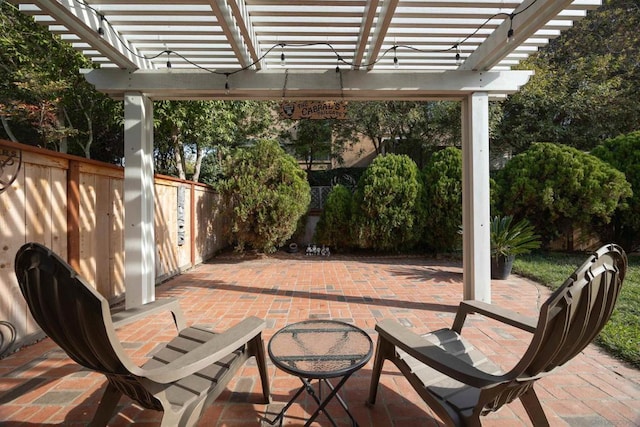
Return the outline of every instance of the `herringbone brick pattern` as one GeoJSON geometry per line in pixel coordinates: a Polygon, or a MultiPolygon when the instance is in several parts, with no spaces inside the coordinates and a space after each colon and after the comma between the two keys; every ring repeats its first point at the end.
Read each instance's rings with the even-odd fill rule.
{"type": "MultiPolygon", "coordinates": [[[[199,323],[221,331],[247,316],[254,315],[266,319],[265,344],[275,331],[287,324],[306,319],[335,319],[355,324],[368,332],[375,341],[374,323],[381,318],[393,318],[419,332],[450,326],[458,303],[462,297],[462,271],[459,262],[411,257],[308,257],[301,254],[280,254],[265,258],[225,256],[191,270],[157,287],[157,297],[173,296],[179,298],[188,323],[199,323]]],[[[81,369],[47,338],[0,361],[0,423],[12,426],[54,424],[87,425],[102,394],[103,376],[81,369]]],[[[591,346],[568,365],[537,384],[538,394],[552,426],[640,426],[640,372],[606,355],[597,346],[591,346]]],[[[385,364],[376,406],[366,407],[372,361],[346,382],[343,394],[360,426],[428,426],[441,424],[392,365],[385,364]]],[[[266,426],[265,418],[272,418],[299,387],[300,381],[270,365],[272,404],[260,404],[260,383],[255,364],[251,360],[232,381],[228,389],[207,411],[201,422],[202,426],[266,426]]],[[[472,315],[462,332],[490,357],[507,369],[518,361],[528,342],[530,334],[472,315]]],[[[122,328],[118,333],[130,355],[138,362],[144,361],[159,343],[167,340],[175,334],[168,314],[160,314],[122,328]]],[[[493,303],[533,316],[549,290],[512,274],[509,280],[492,282],[493,303]]],[[[160,413],[144,410],[124,397],[120,403],[121,412],[112,419],[112,426],[158,424],[160,413]]],[[[484,418],[483,425],[494,426],[531,425],[518,401],[501,410],[484,418]]],[[[305,419],[315,408],[311,397],[301,397],[286,414],[285,425],[303,425],[305,419]]],[[[331,404],[328,409],[339,425],[350,425],[340,406],[331,404]]],[[[322,414],[314,425],[331,425],[322,414]]]]}

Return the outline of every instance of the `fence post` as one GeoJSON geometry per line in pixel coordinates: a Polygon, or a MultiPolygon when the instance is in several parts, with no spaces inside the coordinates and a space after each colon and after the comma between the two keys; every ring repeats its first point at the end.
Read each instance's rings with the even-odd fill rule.
{"type": "Polygon", "coordinates": [[[80,229],[79,225],[80,205],[80,163],[75,160],[69,160],[69,164],[67,174],[67,260],[71,267],[80,272],[80,229]]]}
{"type": "Polygon", "coordinates": [[[196,207],[195,198],[195,185],[193,181],[190,184],[190,246],[190,257],[191,267],[195,266],[196,253],[195,242],[195,232],[196,228],[195,223],[195,211],[196,207]]]}

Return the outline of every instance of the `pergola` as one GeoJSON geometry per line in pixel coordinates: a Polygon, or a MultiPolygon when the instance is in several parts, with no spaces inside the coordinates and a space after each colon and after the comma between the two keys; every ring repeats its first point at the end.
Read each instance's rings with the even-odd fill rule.
{"type": "Polygon", "coordinates": [[[464,298],[490,301],[489,172],[489,99],[513,93],[528,81],[533,72],[510,69],[602,3],[598,0],[484,0],[168,0],[12,0],[14,4],[100,65],[99,69],[83,70],[87,80],[99,90],[125,102],[125,251],[126,303],[128,309],[155,300],[155,257],[153,191],[153,100],[171,99],[318,100],[459,100],[462,104],[463,199],[463,248],[464,298]]]}

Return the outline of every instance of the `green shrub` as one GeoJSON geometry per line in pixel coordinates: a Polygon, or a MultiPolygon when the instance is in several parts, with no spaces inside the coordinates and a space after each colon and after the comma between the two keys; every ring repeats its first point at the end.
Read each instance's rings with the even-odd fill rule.
{"type": "Polygon", "coordinates": [[[424,218],[425,232],[425,243],[432,249],[438,251],[447,251],[459,248],[461,236],[458,231],[462,223],[462,155],[461,150],[454,147],[449,147],[435,153],[431,158],[423,170],[425,186],[425,204],[426,214],[424,218]]]}
{"type": "Polygon", "coordinates": [[[354,195],[354,227],[356,234],[356,239],[360,247],[378,250],[389,250],[410,249],[419,241],[422,233],[421,219],[424,214],[423,187],[421,176],[416,164],[407,155],[390,155],[378,156],[366,170],[358,183],[358,187],[354,195]]]}
{"type": "Polygon", "coordinates": [[[326,245],[339,250],[353,245],[351,238],[351,216],[352,194],[345,186],[338,184],[332,188],[325,203],[324,208],[316,228],[316,240],[319,244],[326,245]]]}
{"type": "Polygon", "coordinates": [[[225,163],[225,178],[221,181],[220,188],[232,210],[231,231],[236,244],[236,249],[242,251],[246,246],[268,253],[273,252],[293,235],[300,217],[306,213],[310,200],[310,189],[305,173],[299,166],[294,158],[284,152],[277,142],[264,140],[249,148],[238,149],[225,163]]]}
{"type": "Polygon", "coordinates": [[[607,140],[601,145],[592,150],[592,154],[608,163],[625,174],[627,180],[630,184],[634,194],[628,201],[628,209],[621,208],[616,212],[615,219],[616,228],[615,233],[615,240],[621,242],[627,250],[632,249],[640,240],[640,131],[630,133],[607,140]]]}
{"type": "Polygon", "coordinates": [[[630,186],[623,174],[602,160],[573,148],[557,144],[547,143],[535,143],[525,152],[514,157],[497,176],[500,192],[499,210],[506,215],[512,215],[517,219],[528,218],[546,243],[575,227],[591,231],[596,227],[609,222],[614,212],[631,194],[630,186]]]}

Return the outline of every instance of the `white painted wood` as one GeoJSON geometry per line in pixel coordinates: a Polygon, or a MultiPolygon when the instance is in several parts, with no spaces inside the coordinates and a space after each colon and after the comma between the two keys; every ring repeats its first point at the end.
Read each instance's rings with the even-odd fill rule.
{"type": "MultiPolygon", "coordinates": [[[[224,0],[212,0],[209,3],[227,40],[237,59],[241,67],[247,67],[255,60],[251,58],[250,50],[245,47],[247,42],[251,42],[249,39],[243,39],[239,25],[240,23],[236,21],[231,9],[224,0]]],[[[252,51],[254,46],[249,45],[252,51]]]]}
{"type": "Polygon", "coordinates": [[[353,58],[354,68],[356,69],[360,68],[362,61],[368,42],[368,35],[370,34],[377,11],[379,0],[368,0],[366,3],[362,16],[357,44],[355,49],[353,58]]]}
{"type": "Polygon", "coordinates": [[[262,66],[259,60],[257,52],[260,51],[260,44],[255,33],[255,29],[253,24],[252,19],[247,10],[247,6],[244,1],[240,2],[233,1],[227,3],[228,7],[230,8],[241,35],[251,58],[255,65],[255,69],[261,69],[262,66]]]}
{"type": "Polygon", "coordinates": [[[280,44],[286,44],[287,69],[334,70],[339,56],[345,69],[358,69],[362,62],[369,63],[369,68],[394,70],[392,45],[402,45],[408,48],[401,53],[412,52],[418,60],[405,62],[399,54],[401,70],[456,70],[454,45],[462,44],[463,59],[474,52],[467,68],[480,70],[510,67],[515,62],[503,60],[514,47],[504,47],[511,14],[526,11],[513,20],[517,46],[542,46],[575,21],[584,17],[587,10],[600,6],[600,0],[537,0],[505,1],[498,0],[474,1],[370,0],[366,1],[322,0],[235,1],[223,0],[174,0],[169,3],[151,0],[130,3],[120,0],[81,1],[75,0],[14,0],[21,10],[66,40],[70,37],[88,44],[91,48],[81,47],[93,61],[108,67],[135,69],[163,69],[168,58],[162,53],[168,49],[174,52],[171,56],[172,68],[194,69],[202,66],[211,71],[236,71],[254,63],[257,69],[280,69],[280,44]],[[97,33],[101,15],[105,20],[105,35],[101,38],[97,33]],[[451,54],[438,58],[428,58],[431,53],[451,54]]]}
{"type": "Polygon", "coordinates": [[[468,57],[459,69],[466,70],[488,70],[494,67],[520,44],[535,34],[551,20],[572,3],[572,0],[527,0],[515,9],[516,16],[511,20],[507,19],[468,57]],[[513,41],[507,42],[508,30],[512,27],[514,31],[513,41]]]}
{"type": "MultiPolygon", "coordinates": [[[[456,71],[420,73],[396,71],[364,71],[348,70],[342,71],[342,89],[339,75],[333,70],[327,72],[290,70],[287,78],[286,97],[306,100],[343,98],[352,100],[387,99],[399,100],[406,99],[427,99],[446,98],[459,99],[474,92],[483,91],[495,96],[513,93],[528,81],[533,72],[528,70],[486,72],[456,71]]],[[[199,70],[166,70],[133,71],[112,69],[83,70],[86,79],[100,91],[120,99],[126,91],[136,91],[144,93],[154,100],[173,99],[281,99],[285,80],[284,70],[266,70],[254,71],[248,70],[229,77],[229,91],[225,89],[226,77],[199,70]]]]}
{"type": "Polygon", "coordinates": [[[374,68],[374,63],[378,58],[382,44],[385,39],[396,8],[400,0],[385,0],[382,4],[379,16],[377,21],[374,25],[373,33],[371,37],[370,46],[365,59],[368,64],[367,69],[370,70],[374,68]]]}
{"type": "Polygon", "coordinates": [[[463,279],[464,287],[463,300],[473,299],[491,303],[490,254],[490,196],[489,173],[489,100],[487,92],[477,92],[466,97],[462,103],[463,168],[463,279]]]}
{"type": "Polygon", "coordinates": [[[124,97],[125,129],[125,152],[124,205],[125,209],[124,228],[126,301],[127,310],[155,300],[155,256],[156,252],[154,230],[153,139],[153,112],[152,101],[141,93],[129,92],[124,97]]]}
{"type": "Polygon", "coordinates": [[[67,33],[69,28],[83,40],[93,46],[101,52],[115,64],[123,68],[133,68],[146,69],[153,68],[149,61],[143,60],[136,47],[127,43],[125,38],[116,32],[103,21],[101,21],[97,13],[85,7],[79,2],[72,0],[38,0],[33,2],[44,12],[63,25],[63,32],[67,33]],[[102,36],[98,34],[98,27],[103,27],[104,32],[102,36]]]}

